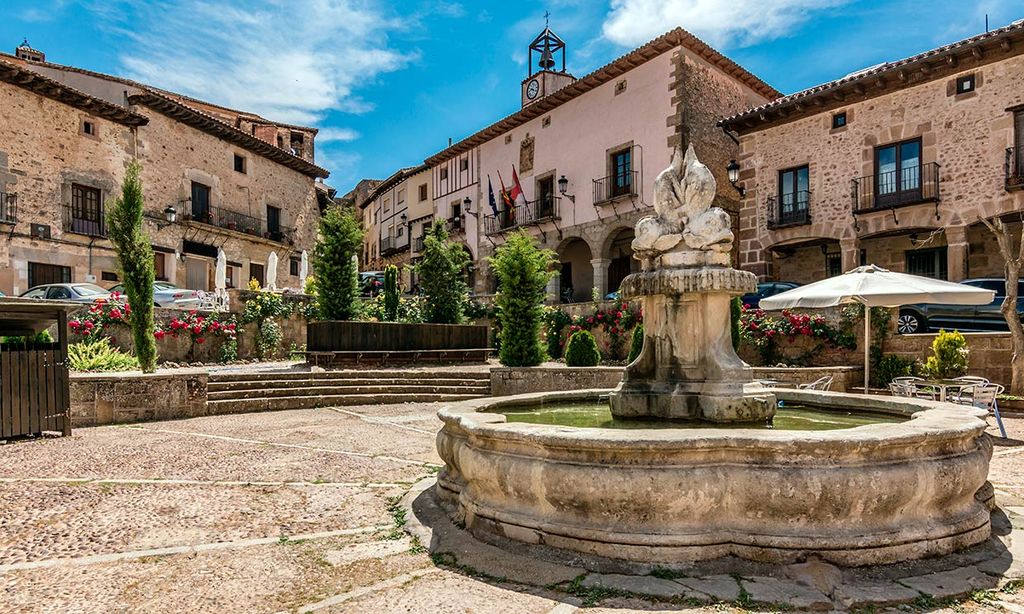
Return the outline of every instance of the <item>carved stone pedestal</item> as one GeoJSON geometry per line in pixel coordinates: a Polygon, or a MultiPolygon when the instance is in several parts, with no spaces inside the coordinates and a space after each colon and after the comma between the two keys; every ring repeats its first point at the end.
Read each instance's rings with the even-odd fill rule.
{"type": "Polygon", "coordinates": [[[730,298],[756,290],[755,274],[726,267],[706,266],[699,268],[666,268],[632,274],[623,281],[620,292],[624,298],[641,299],[644,311],[644,347],[639,357],[627,367],[623,381],[611,396],[611,412],[618,417],[650,417],[699,420],[715,422],[743,422],[764,421],[774,416],[777,403],[773,392],[753,382],[751,369],[736,354],[732,346],[730,320],[730,298]]]}

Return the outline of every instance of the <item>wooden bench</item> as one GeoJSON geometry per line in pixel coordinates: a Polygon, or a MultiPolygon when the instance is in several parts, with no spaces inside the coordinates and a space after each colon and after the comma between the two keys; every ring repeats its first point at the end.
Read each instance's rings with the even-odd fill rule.
{"type": "Polygon", "coordinates": [[[316,366],[324,365],[328,366],[336,363],[367,364],[405,364],[423,362],[486,362],[487,358],[494,350],[490,348],[472,348],[466,349],[419,350],[364,350],[342,351],[307,351],[300,353],[306,356],[307,363],[316,366]]]}

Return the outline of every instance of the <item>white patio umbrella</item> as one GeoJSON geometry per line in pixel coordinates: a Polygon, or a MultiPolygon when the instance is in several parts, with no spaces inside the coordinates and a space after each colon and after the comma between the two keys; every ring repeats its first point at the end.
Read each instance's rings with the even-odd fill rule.
{"type": "Polygon", "coordinates": [[[219,249],[216,261],[215,276],[215,288],[218,294],[222,293],[226,288],[226,270],[227,264],[226,255],[223,249],[219,249]]]}
{"type": "Polygon", "coordinates": [[[266,283],[267,289],[272,290],[270,291],[276,290],[276,283],[278,263],[278,257],[275,252],[271,252],[268,258],[266,276],[266,283]]]}
{"type": "Polygon", "coordinates": [[[309,265],[308,258],[308,254],[306,250],[301,251],[299,274],[300,278],[300,290],[304,291],[308,274],[308,269],[309,265]]]}
{"type": "Polygon", "coordinates": [[[864,389],[868,392],[870,343],[870,308],[875,307],[896,307],[907,304],[928,303],[959,305],[982,305],[992,303],[995,292],[971,286],[902,273],[892,272],[874,265],[860,266],[844,274],[809,284],[760,300],[760,308],[771,310],[797,308],[822,308],[857,303],[865,305],[865,324],[864,389]]]}

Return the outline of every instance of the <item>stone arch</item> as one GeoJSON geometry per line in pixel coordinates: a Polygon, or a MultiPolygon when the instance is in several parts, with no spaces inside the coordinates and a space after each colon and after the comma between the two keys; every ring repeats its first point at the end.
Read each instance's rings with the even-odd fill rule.
{"type": "Polygon", "coordinates": [[[560,243],[556,251],[560,265],[559,273],[557,278],[558,286],[558,296],[561,302],[578,302],[590,300],[594,284],[593,253],[588,242],[581,237],[565,237],[560,243]]]}
{"type": "Polygon", "coordinates": [[[630,226],[623,226],[613,230],[606,236],[600,258],[604,261],[599,266],[606,267],[605,282],[605,287],[601,288],[602,295],[617,291],[626,276],[639,271],[639,262],[633,256],[632,242],[635,236],[634,228],[630,226]]]}

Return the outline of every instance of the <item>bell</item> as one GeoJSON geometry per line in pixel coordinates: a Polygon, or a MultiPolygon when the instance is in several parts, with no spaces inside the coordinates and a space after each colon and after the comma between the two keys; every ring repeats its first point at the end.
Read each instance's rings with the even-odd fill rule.
{"type": "Polygon", "coordinates": [[[542,53],[539,61],[539,65],[542,69],[547,70],[551,70],[555,66],[555,62],[551,53],[549,50],[545,49],[542,53]]]}

